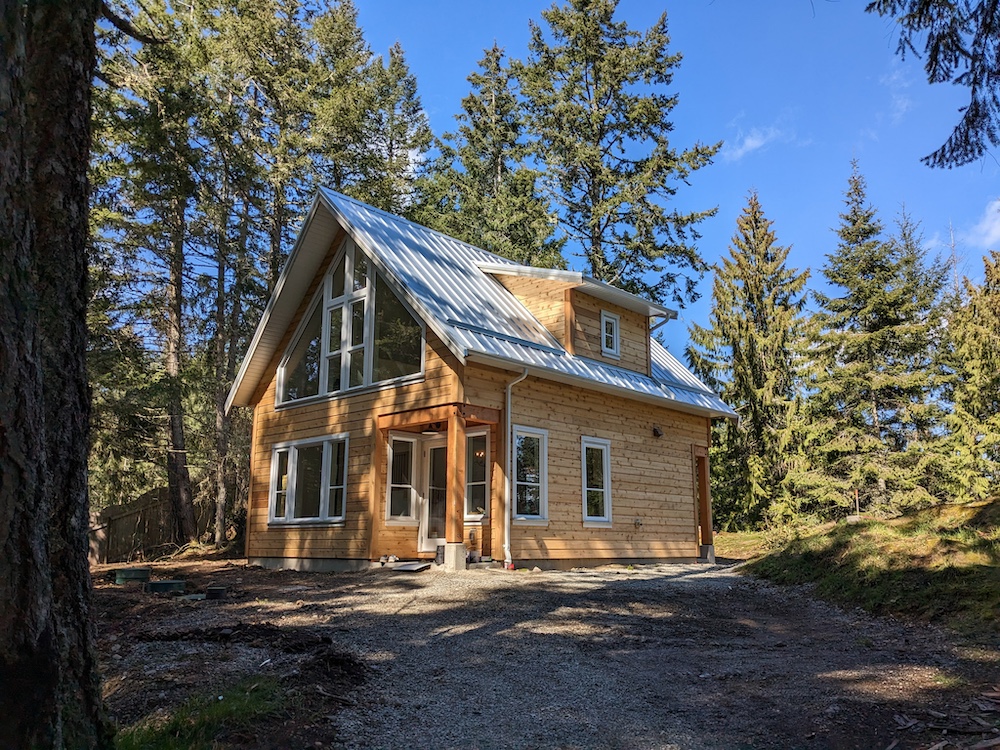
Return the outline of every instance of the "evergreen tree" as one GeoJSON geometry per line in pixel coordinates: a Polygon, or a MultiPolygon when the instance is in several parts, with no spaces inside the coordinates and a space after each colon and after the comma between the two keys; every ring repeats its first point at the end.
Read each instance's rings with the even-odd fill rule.
{"type": "Polygon", "coordinates": [[[949,374],[945,389],[951,408],[946,420],[949,435],[945,443],[945,472],[951,496],[962,501],[984,499],[1000,491],[1000,252],[992,251],[989,257],[984,257],[985,282],[980,286],[965,278],[963,294],[952,302],[946,333],[945,357],[949,374]]]}
{"type": "Polygon", "coordinates": [[[431,162],[418,182],[420,199],[410,214],[415,220],[457,238],[527,265],[562,268],[561,241],[554,238],[556,219],[547,201],[538,195],[539,172],[527,166],[528,150],[524,142],[524,116],[502,49],[494,45],[479,63],[479,70],[468,76],[473,90],[462,101],[463,112],[455,117],[461,125],[456,133],[445,134],[439,157],[431,162]]]}
{"type": "Polygon", "coordinates": [[[542,12],[549,34],[532,22],[528,61],[514,66],[529,111],[533,143],[560,212],[561,229],[585,259],[591,276],[653,299],[694,299],[696,282],[706,268],[693,243],[698,239],[697,224],[715,213],[715,209],[688,213],[669,206],[678,189],[697,170],[710,163],[720,144],[696,146],[680,151],[670,145],[671,115],[678,98],[666,90],[682,57],[669,52],[666,14],[642,34],[613,19],[618,0],[572,0],[542,12]]]}
{"type": "Polygon", "coordinates": [[[402,47],[397,43],[390,49],[387,63],[376,65],[375,92],[376,109],[372,112],[371,127],[365,136],[370,157],[368,167],[352,193],[375,206],[396,214],[403,214],[413,200],[413,185],[417,171],[432,141],[432,135],[418,95],[416,78],[409,70],[402,47]]]}
{"type": "Polygon", "coordinates": [[[862,509],[890,512],[932,501],[926,482],[925,442],[933,429],[933,401],[936,379],[931,363],[931,336],[936,326],[937,301],[943,282],[942,268],[927,264],[912,223],[904,216],[898,238],[887,240],[875,209],[867,204],[865,181],[854,162],[837,235],[840,240],[836,251],[828,256],[824,274],[832,288],[831,294],[815,293],[820,308],[813,320],[813,337],[810,350],[808,452],[811,464],[806,476],[795,477],[798,487],[807,494],[811,507],[829,514],[839,507],[853,507],[856,491],[862,509]]]}
{"type": "Polygon", "coordinates": [[[789,416],[794,394],[793,350],[801,334],[800,314],[805,301],[804,288],[809,274],[786,266],[790,248],[777,245],[771,221],[765,218],[757,194],[752,192],[738,222],[727,257],[723,259],[714,279],[709,328],[692,325],[688,360],[696,372],[715,387],[740,416],[740,423],[725,421],[714,426],[712,456],[714,518],[726,529],[757,529],[768,517],[770,508],[783,494],[789,436],[789,416]]]}

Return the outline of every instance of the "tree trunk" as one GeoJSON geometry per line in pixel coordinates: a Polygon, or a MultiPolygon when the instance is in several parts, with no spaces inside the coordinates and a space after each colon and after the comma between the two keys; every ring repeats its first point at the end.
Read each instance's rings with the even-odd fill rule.
{"type": "Polygon", "coordinates": [[[193,495],[188,467],[183,415],[181,372],[181,354],[183,342],[182,314],[183,310],[184,237],[186,200],[178,199],[175,214],[169,266],[168,299],[168,313],[166,343],[166,373],[169,379],[169,397],[168,402],[169,442],[167,458],[168,490],[177,525],[178,541],[183,544],[197,539],[198,534],[194,511],[193,495]]]}
{"type": "Polygon", "coordinates": [[[88,184],[90,90],[95,62],[94,27],[99,4],[91,0],[70,3],[0,0],[0,112],[4,112],[0,138],[0,321],[0,462],[0,658],[0,748],[112,747],[111,729],[103,714],[90,608],[91,588],[87,558],[87,461],[89,401],[85,368],[88,184]]]}
{"type": "Polygon", "coordinates": [[[226,465],[227,461],[229,420],[225,412],[225,403],[227,394],[226,363],[226,327],[227,320],[225,302],[226,292],[225,279],[226,263],[224,247],[224,230],[220,234],[219,248],[217,252],[217,268],[215,310],[215,358],[216,392],[215,415],[216,453],[215,481],[216,485],[215,518],[215,531],[214,540],[217,547],[225,543],[225,522],[227,498],[226,465]]]}

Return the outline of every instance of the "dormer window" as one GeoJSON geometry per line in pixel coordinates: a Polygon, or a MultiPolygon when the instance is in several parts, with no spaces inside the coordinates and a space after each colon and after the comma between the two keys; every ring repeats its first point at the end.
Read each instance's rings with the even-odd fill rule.
{"type": "Polygon", "coordinates": [[[601,340],[602,354],[615,359],[620,359],[620,320],[619,315],[602,310],[601,313],[601,326],[602,336],[601,340]]]}
{"type": "Polygon", "coordinates": [[[279,368],[278,379],[278,403],[285,403],[315,396],[334,394],[418,374],[423,370],[424,328],[354,242],[348,240],[326,277],[279,368]]]}

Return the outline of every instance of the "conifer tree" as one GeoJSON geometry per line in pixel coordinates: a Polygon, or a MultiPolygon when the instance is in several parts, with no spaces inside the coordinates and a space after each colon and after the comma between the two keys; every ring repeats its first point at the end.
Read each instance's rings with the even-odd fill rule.
{"type": "Polygon", "coordinates": [[[668,296],[678,301],[695,298],[695,284],[706,268],[695,247],[698,222],[715,214],[715,209],[687,213],[670,205],[679,187],[697,170],[710,163],[720,144],[695,146],[681,151],[670,144],[670,115],[679,100],[667,90],[682,56],[669,52],[666,14],[643,34],[614,19],[618,0],[572,0],[542,12],[548,31],[532,22],[528,60],[514,66],[530,117],[533,142],[554,199],[560,210],[560,225],[571,245],[583,256],[592,277],[660,301],[668,296]]]}
{"type": "Polygon", "coordinates": [[[903,217],[898,238],[886,239],[875,209],[867,203],[865,180],[854,161],[838,233],[839,243],[823,270],[832,292],[814,294],[820,310],[814,315],[810,359],[807,451],[812,465],[795,479],[798,489],[807,495],[810,507],[823,513],[835,513],[838,507],[851,508],[855,503],[855,491],[861,508],[878,512],[892,512],[932,501],[921,455],[931,432],[933,395],[936,381],[931,362],[931,335],[936,325],[937,301],[943,282],[943,269],[926,261],[912,222],[903,217]]]}
{"type": "Polygon", "coordinates": [[[439,156],[430,163],[418,182],[420,199],[411,214],[415,220],[477,246],[527,265],[558,267],[564,265],[560,250],[563,242],[554,238],[556,218],[547,201],[537,193],[541,173],[527,166],[528,150],[524,141],[524,114],[509,70],[504,64],[504,51],[495,44],[479,62],[479,69],[468,77],[473,89],[462,101],[462,112],[456,118],[460,125],[456,133],[445,134],[439,156]]]}
{"type": "Polygon", "coordinates": [[[945,390],[951,409],[946,419],[948,434],[944,456],[945,474],[951,496],[960,501],[984,499],[1000,491],[1000,252],[993,251],[984,259],[985,282],[980,286],[965,278],[961,296],[952,302],[946,330],[945,358],[948,374],[945,390]]]}
{"type": "Polygon", "coordinates": [[[727,421],[714,425],[711,463],[713,475],[713,503],[715,519],[726,529],[757,529],[768,517],[770,506],[782,496],[788,446],[789,415],[794,393],[793,351],[801,334],[800,314],[805,301],[804,289],[809,273],[786,266],[790,248],[778,245],[771,221],[765,217],[756,192],[751,194],[737,224],[727,258],[723,258],[714,280],[709,328],[692,325],[688,360],[697,373],[714,386],[740,415],[739,424],[727,421]]]}

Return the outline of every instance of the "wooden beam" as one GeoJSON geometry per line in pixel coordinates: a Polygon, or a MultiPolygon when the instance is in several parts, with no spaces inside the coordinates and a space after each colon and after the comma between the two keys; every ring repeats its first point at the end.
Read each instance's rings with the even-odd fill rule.
{"type": "Polygon", "coordinates": [[[467,403],[459,405],[462,415],[468,422],[495,425],[499,423],[501,410],[467,403]]]}
{"type": "Polygon", "coordinates": [[[453,403],[383,415],[378,416],[378,429],[385,430],[416,426],[436,422],[444,422],[448,420],[451,413],[455,410],[456,404],[453,403]]]}
{"type": "Polygon", "coordinates": [[[448,421],[447,464],[447,494],[446,543],[461,543],[465,541],[464,526],[466,479],[466,420],[460,408],[453,406],[448,421]]]}

